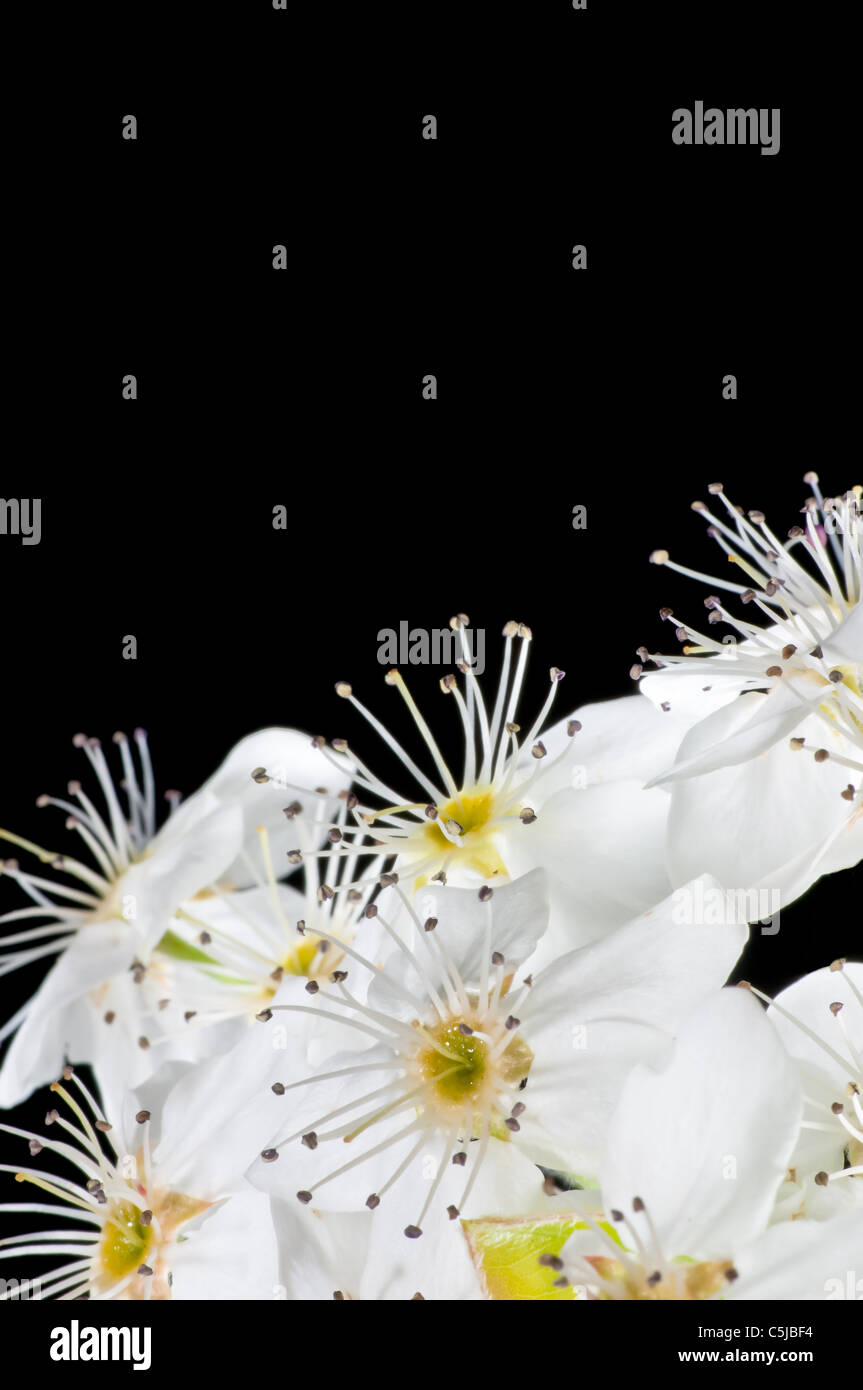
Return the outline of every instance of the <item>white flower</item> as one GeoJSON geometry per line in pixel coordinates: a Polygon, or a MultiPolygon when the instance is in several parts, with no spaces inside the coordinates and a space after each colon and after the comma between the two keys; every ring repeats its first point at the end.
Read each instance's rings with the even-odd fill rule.
{"type": "Polygon", "coordinates": [[[396,939],[396,948],[380,969],[353,947],[350,973],[362,965],[373,976],[365,1004],[340,980],[301,1003],[290,1002],[285,981],[271,1013],[326,1018],[356,1030],[356,1049],[330,1058],[324,1069],[308,1072],[302,1045],[286,1056],[283,1093],[290,1108],[278,1143],[267,1149],[249,1174],[258,1186],[320,1206],[353,1211],[392,1202],[399,1226],[411,1238],[447,1214],[489,1214],[474,1189],[479,1180],[501,1184],[495,1170],[507,1164],[506,1189],[540,1184],[533,1164],[588,1175],[597,1172],[609,1116],[626,1074],[637,1059],[662,1055],[679,1020],[725,980],[747,938],[745,925],[678,924],[676,906],[670,900],[600,943],[567,953],[535,978],[522,972],[544,930],[547,912],[543,874],[537,870],[497,890],[426,889],[413,899],[400,894],[405,912],[393,921],[380,899],[367,909],[396,939]],[[344,1160],[339,1155],[342,1143],[352,1146],[344,1160]],[[413,922],[412,941],[401,927],[413,922]]]}
{"type": "MultiPolygon", "coordinates": [[[[138,775],[126,735],[115,735],[122,762],[126,809],[122,806],[99,741],[78,736],[73,742],[85,752],[100,787],[105,806],[100,810],[79,782],[69,783],[69,800],[42,795],[37,803],[67,812],[67,826],[80,836],[94,863],[56,853],[4,830],[0,835],[75,882],[51,879],[7,860],[2,871],[24,888],[33,905],[5,913],[0,923],[25,923],[24,928],[0,940],[7,953],[0,961],[0,975],[53,954],[59,957],[36,994],[0,1030],[0,1040],[18,1029],[0,1071],[0,1105],[12,1106],[58,1071],[63,1061],[113,1060],[132,1086],[154,1070],[148,1047],[166,1033],[161,1011],[172,992],[172,921],[177,910],[217,890],[235,890],[263,878],[259,826],[268,829],[273,853],[284,854],[293,833],[259,763],[265,761],[293,777],[295,787],[315,786],[325,775],[335,791],[341,788],[305,734],[272,728],[243,739],[199,791],[180,806],[178,793],[167,793],[172,814],[157,830],[154,782],[145,733],[135,733],[141,769],[138,775]]],[[[180,1044],[180,1055],[195,1056],[194,1039],[180,1044]]]]}
{"type": "Polygon", "coordinates": [[[789,1164],[789,1186],[784,1195],[793,1215],[824,1217],[855,1203],[863,1206],[863,964],[838,959],[831,966],[808,974],[770,1000],[752,985],[753,992],[770,1004],[767,1015],[796,1064],[806,1101],[801,1133],[789,1164]]]}
{"type": "MultiPolygon", "coordinates": [[[[289,860],[303,863],[304,888],[277,883],[266,829],[259,828],[268,884],[238,892],[216,892],[178,911],[173,926],[172,992],[164,1023],[193,1034],[206,1031],[209,1052],[226,1049],[276,998],[282,979],[298,978],[318,984],[339,976],[370,899],[378,891],[378,878],[385,864],[382,855],[342,856],[336,860],[331,886],[320,878],[315,850],[322,837],[321,823],[331,805],[323,800],[317,817],[302,815],[299,801],[285,810],[293,824],[292,834],[306,851],[290,851],[289,860]]],[[[389,943],[375,940],[365,921],[365,944],[378,959],[389,943]]],[[[337,825],[344,824],[348,806],[343,793],[337,825]]],[[[329,830],[331,844],[342,838],[340,829],[329,830]]],[[[324,1030],[307,1028],[310,1042],[324,1030]]],[[[320,1035],[316,1054],[321,1055],[320,1035]]]]}
{"type": "Polygon", "coordinates": [[[510,621],[503,629],[504,649],[501,673],[491,709],[486,706],[481,686],[469,664],[465,614],[450,623],[463,639],[463,658],[458,664],[464,690],[453,673],[439,681],[464,744],[463,766],[451,768],[399,670],[391,670],[384,679],[401,694],[421,738],[419,757],[433,768],[430,776],[343,681],[335,688],[364,718],[403,767],[409,784],[395,789],[381,780],[348,739],[336,738],[327,754],[340,770],[351,770],[360,802],[354,813],[359,823],[395,861],[394,868],[416,890],[433,879],[464,887],[520,875],[540,866],[548,870],[551,895],[553,945],[565,947],[583,943],[617,927],[665,896],[672,887],[664,866],[665,829],[669,800],[666,792],[643,791],[643,783],[672,760],[682,730],[636,696],[586,706],[579,714],[544,730],[564,672],[552,666],[547,696],[535,719],[523,725],[517,722],[532,633],[525,625],[510,621]]]}
{"type": "Polygon", "coordinates": [[[666,551],[654,551],[653,561],[735,594],[755,611],[757,622],[713,593],[706,599],[708,631],[679,619],[669,608],[662,611],[684,644],[682,655],[639,653],[663,668],[642,678],[641,689],[652,701],[694,725],[682,740],[673,766],[649,784],[670,783],[673,793],[668,825],[668,862],[673,881],[686,881],[695,872],[709,871],[726,884],[777,887],[787,904],[823,873],[854,865],[863,855],[863,534],[859,487],[837,499],[822,499],[815,474],[806,475],[814,495],[807,500],[804,525],[793,527],[786,542],[779,541],[760,511],[746,514],[731,504],[718,483],[709,489],[725,507],[727,520],[697,503],[713,537],[745,583],[710,578],[673,563],[666,551]],[[709,629],[720,622],[733,630],[721,641],[709,629]]]}
{"type": "Polygon", "coordinates": [[[241,1071],[243,1049],[194,1069],[174,1062],[161,1070],[136,1094],[130,1093],[106,1108],[109,1119],[71,1066],[51,1088],[58,1106],[46,1115],[46,1124],[66,1131],[73,1142],[0,1124],[1,1129],[28,1142],[31,1156],[49,1149],[72,1165],[73,1178],[31,1166],[0,1165],[0,1172],[13,1174],[18,1182],[56,1200],[4,1203],[0,1209],[53,1218],[34,1234],[0,1239],[0,1259],[19,1261],[26,1256],[59,1257],[55,1269],[41,1280],[40,1297],[114,1299],[250,1299],[274,1297],[278,1284],[278,1255],[269,1202],[243,1179],[248,1143],[274,1123],[265,1099],[248,1106],[241,1071]]]}
{"type": "Polygon", "coordinates": [[[801,1114],[800,1090],[790,1061],[758,1004],[743,990],[726,988],[682,1026],[671,1060],[660,1073],[641,1065],[630,1074],[611,1124],[601,1177],[602,1211],[614,1224],[620,1240],[613,1239],[595,1217],[581,1209],[589,1229],[576,1231],[554,1264],[563,1279],[589,1298],[659,1300],[826,1298],[830,1282],[853,1268],[863,1248],[863,1212],[826,1222],[794,1221],[768,1227],[776,1194],[795,1142],[801,1114]]]}

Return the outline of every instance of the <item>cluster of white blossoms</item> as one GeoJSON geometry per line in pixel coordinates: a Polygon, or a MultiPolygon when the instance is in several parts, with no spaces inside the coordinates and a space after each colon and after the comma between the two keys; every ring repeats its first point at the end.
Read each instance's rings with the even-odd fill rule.
{"type": "Polygon", "coordinates": [[[742,583],[707,579],[655,551],[652,560],[708,583],[706,633],[664,609],[683,647],[679,655],[640,653],[637,693],[553,717],[565,676],[554,666],[538,710],[524,710],[524,682],[534,634],[522,622],[505,623],[499,681],[490,691],[473,671],[465,614],[452,619],[462,657],[440,682],[444,717],[420,709],[401,670],[387,673],[416,730],[407,747],[343,679],[349,739],[270,728],[242,740],[198,793],[159,816],[146,734],[116,735],[110,758],[95,738],[76,737],[89,775],[37,804],[62,813],[76,852],[48,849],[4,827],[0,837],[16,856],[1,864],[22,895],[0,920],[0,974],[50,957],[52,964],[35,996],[1,1028],[0,1105],[8,1109],[48,1086],[48,1109],[40,1132],[5,1122],[0,1211],[25,1232],[0,1233],[2,1271],[26,1278],[25,1259],[36,1259],[42,1297],[109,1299],[701,1300],[847,1297],[849,1270],[863,1276],[863,972],[858,946],[863,819],[863,542],[860,489],[825,500],[813,474],[802,522],[781,542],[760,512],[742,513],[716,484],[717,512],[697,506],[742,583]],[[758,981],[727,985],[771,889],[771,913],[803,894],[820,875],[849,870],[848,953],[769,998],[758,981]],[[443,755],[455,728],[464,747],[457,766],[443,755]]]}

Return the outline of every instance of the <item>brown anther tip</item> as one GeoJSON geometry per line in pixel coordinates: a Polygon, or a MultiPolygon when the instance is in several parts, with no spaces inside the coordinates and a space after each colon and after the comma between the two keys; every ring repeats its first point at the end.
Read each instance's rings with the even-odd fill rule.
{"type": "Polygon", "coordinates": [[[322,884],[318,887],[316,897],[319,902],[329,901],[334,898],[334,890],[327,884],[322,884]]]}
{"type": "Polygon", "coordinates": [[[506,1020],[505,1024],[505,1028],[510,1031],[516,1028],[520,1025],[520,1019],[512,1015],[509,1015],[506,1020]]]}
{"type": "Polygon", "coordinates": [[[444,886],[447,884],[447,877],[445,871],[441,870],[432,876],[431,881],[434,882],[438,882],[444,886]]]}
{"type": "Polygon", "coordinates": [[[793,644],[788,644],[783,648],[781,653],[783,660],[788,660],[797,652],[797,647],[793,644]]]}
{"type": "Polygon", "coordinates": [[[510,1116],[504,1122],[505,1126],[512,1132],[517,1132],[521,1129],[518,1120],[510,1116]]]}
{"type": "Polygon", "coordinates": [[[478,892],[478,898],[482,903],[489,901],[493,896],[493,889],[487,885],[483,885],[478,892]]]}
{"type": "Polygon", "coordinates": [[[95,1129],[103,1133],[109,1132],[113,1127],[111,1123],[106,1120],[99,1119],[94,1122],[95,1129]]]}
{"type": "Polygon", "coordinates": [[[363,915],[368,919],[372,919],[378,915],[378,909],[376,904],[372,903],[366,907],[363,915]]]}
{"type": "Polygon", "coordinates": [[[556,667],[551,667],[549,673],[550,681],[552,684],[560,681],[565,678],[565,671],[556,667]]]}
{"type": "Polygon", "coordinates": [[[833,1102],[830,1107],[833,1114],[837,1116],[844,1113],[844,1105],[840,1102],[833,1102]]]}
{"type": "Polygon", "coordinates": [[[655,1286],[660,1283],[662,1278],[661,1271],[655,1271],[647,1277],[646,1282],[649,1286],[655,1286]]]}
{"type": "Polygon", "coordinates": [[[790,740],[790,748],[794,751],[800,751],[805,745],[805,739],[801,737],[792,737],[790,740]]]}
{"type": "Polygon", "coordinates": [[[844,966],[846,962],[846,958],[838,958],[830,964],[829,969],[834,972],[843,970],[844,966]]]}
{"type": "Polygon", "coordinates": [[[817,750],[814,755],[814,761],[817,763],[822,763],[828,760],[830,756],[829,751],[826,749],[822,748],[817,750]]]}
{"type": "MultiPolygon", "coordinates": [[[[261,1152],[261,1159],[265,1162],[269,1163],[275,1161],[279,1158],[279,1154],[277,1148],[267,1148],[261,1152]]],[[[302,1194],[297,1194],[301,1201],[303,1200],[302,1194]]]]}
{"type": "Polygon", "coordinates": [[[318,1142],[317,1136],[314,1131],[310,1131],[302,1136],[301,1143],[311,1150],[316,1149],[318,1142]]]}
{"type": "Polygon", "coordinates": [[[260,1022],[268,1022],[272,1017],[272,1009],[267,1008],[255,1014],[255,1019],[260,1022]]]}
{"type": "Polygon", "coordinates": [[[339,843],[343,837],[341,830],[337,828],[331,828],[328,833],[328,839],[331,844],[339,843]]]}
{"type": "Polygon", "coordinates": [[[457,1166],[465,1166],[467,1159],[467,1153],[461,1149],[452,1156],[452,1163],[457,1166]]]}
{"type": "Polygon", "coordinates": [[[524,978],[523,984],[527,986],[531,987],[533,983],[532,973],[524,978]]]}
{"type": "Polygon", "coordinates": [[[460,1214],[459,1209],[453,1203],[447,1206],[447,1212],[450,1220],[456,1220],[460,1214]]]}
{"type": "Polygon", "coordinates": [[[286,1088],[284,1084],[278,1081],[272,1084],[271,1089],[273,1093],[280,1096],[285,1094],[286,1088]]]}
{"type": "Polygon", "coordinates": [[[823,659],[823,650],[819,643],[809,653],[809,655],[818,660],[823,659]]]}
{"type": "Polygon", "coordinates": [[[737,982],[736,988],[737,987],[742,989],[751,990],[752,987],[751,984],[748,980],[741,980],[737,982]]]}
{"type": "Polygon", "coordinates": [[[137,1112],[135,1118],[137,1123],[142,1124],[146,1123],[151,1117],[151,1112],[145,1108],[137,1112]]]}
{"type": "Polygon", "coordinates": [[[138,1219],[140,1225],[145,1226],[151,1225],[153,1220],[153,1211],[148,1209],[141,1212],[138,1219]]]}
{"type": "Polygon", "coordinates": [[[341,1291],[337,1290],[333,1292],[333,1301],[346,1301],[344,1293],[341,1291]]]}
{"type": "Polygon", "coordinates": [[[404,1235],[409,1239],[418,1239],[422,1234],[422,1230],[418,1226],[410,1225],[404,1229],[404,1235]]]}
{"type": "Polygon", "coordinates": [[[512,1108],[511,1113],[512,1117],[517,1117],[524,1113],[526,1106],[521,1102],[517,1102],[512,1108]]]}
{"type": "Polygon", "coordinates": [[[854,785],[849,783],[846,787],[840,794],[842,798],[850,802],[854,800],[856,795],[854,785]]]}
{"type": "Polygon", "coordinates": [[[540,741],[539,741],[531,747],[531,755],[536,759],[539,760],[547,756],[547,750],[544,744],[540,741]]]}
{"type": "Polygon", "coordinates": [[[493,951],[491,959],[493,965],[503,965],[505,958],[503,954],[498,951],[493,951]]]}
{"type": "Polygon", "coordinates": [[[535,812],[532,808],[526,807],[519,812],[519,817],[523,824],[528,825],[533,823],[537,820],[537,816],[535,812]]]}
{"type": "MultiPolygon", "coordinates": [[[[60,1119],[59,1112],[55,1109],[54,1109],[47,1112],[44,1119],[45,1126],[49,1126],[60,1119]]],[[[49,1089],[55,1089],[53,1086],[49,1089]]]]}
{"type": "Polygon", "coordinates": [[[210,933],[206,931],[202,931],[199,936],[199,943],[202,945],[206,945],[211,944],[212,940],[210,933]]]}
{"type": "Polygon", "coordinates": [[[623,1212],[617,1209],[611,1209],[609,1214],[614,1222],[618,1223],[624,1221],[624,1216],[623,1212]]]}
{"type": "Polygon", "coordinates": [[[63,1067],[61,1075],[66,1081],[71,1080],[74,1075],[74,1069],[69,1065],[63,1067]]]}
{"type": "Polygon", "coordinates": [[[438,919],[435,917],[430,917],[425,920],[424,927],[425,932],[430,932],[434,930],[438,923],[438,919]]]}
{"type": "Polygon", "coordinates": [[[766,669],[765,675],[772,678],[777,677],[781,677],[782,673],[782,669],[781,666],[773,665],[766,669]]]}
{"type": "Polygon", "coordinates": [[[259,784],[264,784],[269,782],[270,778],[263,767],[258,767],[251,772],[251,777],[253,781],[259,784]]]}
{"type": "Polygon", "coordinates": [[[458,1025],[458,1032],[464,1036],[472,1036],[474,1031],[470,1026],[463,1022],[458,1025]]]}
{"type": "Polygon", "coordinates": [[[399,881],[399,877],[397,873],[393,872],[385,872],[380,875],[379,882],[381,887],[384,888],[396,885],[399,881]]]}
{"type": "Polygon", "coordinates": [[[293,850],[289,850],[286,855],[289,863],[293,865],[299,865],[303,860],[303,856],[300,850],[295,849],[293,850]]]}
{"type": "Polygon", "coordinates": [[[550,1268],[559,1273],[564,1270],[564,1262],[560,1257],[552,1253],[545,1253],[539,1257],[539,1264],[544,1267],[550,1268]]]}
{"type": "Polygon", "coordinates": [[[137,1274],[148,1277],[153,1275],[153,1269],[146,1264],[142,1264],[137,1268],[137,1274]]]}
{"type": "Polygon", "coordinates": [[[640,1212],[644,1210],[644,1203],[642,1199],[636,1196],[633,1200],[632,1206],[634,1212],[640,1212]]]}
{"type": "Polygon", "coordinates": [[[375,1210],[380,1205],[381,1199],[376,1193],[372,1193],[367,1198],[365,1204],[369,1210],[375,1210]]]}
{"type": "Polygon", "coordinates": [[[329,978],[332,983],[341,983],[348,978],[348,970],[336,970],[330,973],[329,978]]]}
{"type": "Polygon", "coordinates": [[[829,1184],[829,1176],[827,1172],[822,1170],[814,1176],[814,1184],[825,1187],[829,1184]]]}
{"type": "Polygon", "coordinates": [[[420,1292],[415,1292],[410,1301],[426,1301],[424,1297],[420,1292]]]}
{"type": "Polygon", "coordinates": [[[566,731],[568,736],[572,737],[582,729],[582,725],[580,721],[576,719],[572,719],[567,722],[566,731]]]}
{"type": "Polygon", "coordinates": [[[138,1038],[138,1046],[143,1050],[149,1049],[150,1045],[150,1041],[144,1034],[138,1038]]]}
{"type": "Polygon", "coordinates": [[[312,995],[316,994],[319,990],[320,987],[316,980],[309,980],[304,987],[306,992],[312,995]]]}
{"type": "Polygon", "coordinates": [[[433,804],[430,803],[425,807],[424,814],[426,818],[433,821],[437,818],[438,814],[437,807],[433,804]]]}
{"type": "Polygon", "coordinates": [[[840,1001],[830,1002],[829,1009],[835,1018],[843,1009],[843,1003],[840,1001]]]}

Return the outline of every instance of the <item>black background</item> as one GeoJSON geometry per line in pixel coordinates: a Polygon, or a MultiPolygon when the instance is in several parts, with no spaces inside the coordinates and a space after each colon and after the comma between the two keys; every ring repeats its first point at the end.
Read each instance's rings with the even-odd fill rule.
{"type": "MultiPolygon", "coordinates": [[[[245,732],[278,723],[333,737],[359,732],[359,717],[334,695],[333,681],[346,678],[381,717],[405,727],[376,657],[381,627],[440,627],[458,610],[488,632],[488,683],[500,659],[494,635],[509,617],[531,624],[536,640],[524,709],[539,706],[551,663],[568,671],[556,713],[628,691],[636,646],[660,650],[672,635],[657,617],[663,603],[696,620],[703,593],[647,560],[656,545],[709,572],[720,562],[689,504],[717,479],[740,505],[765,509],[779,534],[796,522],[807,469],[818,469],[827,494],[852,485],[844,442],[853,372],[841,338],[851,254],[841,86],[831,87],[810,26],[786,7],[602,5],[405,5],[392,12],[251,1],[178,18],[164,6],[126,5],[102,21],[99,50],[84,38],[57,140],[56,112],[33,109],[39,193],[53,209],[54,257],[34,243],[29,207],[14,228],[23,275],[48,287],[21,325],[10,377],[24,443],[3,470],[4,496],[42,495],[42,544],[0,537],[4,738],[0,825],[62,847],[62,816],[33,804],[83,771],[71,735],[148,727],[158,786],[193,791],[245,732]],[[671,111],[699,99],[716,106],[781,107],[781,151],[672,145],[671,111]],[[123,374],[137,375],[139,400],[121,400],[123,374]],[[587,245],[588,271],[570,268],[574,244],[587,245]],[[425,114],[438,116],[437,142],[420,138],[425,114]],[[126,113],[138,116],[137,142],[120,138],[126,113]],[[739,399],[722,400],[722,377],[737,375],[739,399]],[[274,244],[287,244],[288,270],[272,270],[274,244]],[[422,400],[424,374],[437,375],[439,399],[422,400]],[[573,505],[588,507],[587,530],[572,530],[573,505]],[[138,637],[137,661],[120,656],[127,633],[138,637]],[[288,530],[272,529],[275,505],[288,507],[288,530]]],[[[737,971],[772,990],[852,949],[854,873],[824,880],[783,916],[779,937],[756,937],[737,971]]],[[[458,746],[456,715],[437,692],[438,672],[416,668],[410,679],[446,749],[458,746]]],[[[44,966],[2,981],[4,1018],[35,988],[44,966]]],[[[13,1124],[41,1123],[41,1095],[9,1117],[13,1124]]],[[[13,885],[0,880],[0,911],[18,902],[13,885]]]]}

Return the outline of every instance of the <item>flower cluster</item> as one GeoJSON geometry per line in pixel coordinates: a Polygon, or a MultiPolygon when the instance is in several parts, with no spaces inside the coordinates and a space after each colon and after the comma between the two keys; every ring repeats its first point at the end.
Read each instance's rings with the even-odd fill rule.
{"type": "Polygon", "coordinates": [[[714,484],[715,509],[695,505],[740,582],[707,578],[656,550],[651,559],[708,585],[701,627],[662,609],[682,648],[672,655],[640,648],[635,693],[554,717],[565,673],[552,666],[541,708],[526,712],[523,685],[534,633],[520,621],[504,624],[498,686],[485,688],[473,670],[465,614],[451,619],[461,657],[439,683],[464,747],[457,766],[443,755],[437,719],[419,707],[401,670],[386,675],[410,714],[415,738],[405,747],[345,679],[338,681],[352,735],[327,741],[284,728],[250,735],[188,802],[171,793],[161,827],[146,734],[116,735],[110,759],[96,738],[75,737],[88,777],[37,803],[63,813],[76,850],[56,852],[3,828],[0,838],[18,854],[1,865],[22,896],[2,918],[0,974],[48,957],[53,963],[33,998],[1,1028],[0,1106],[11,1108],[45,1085],[51,1098],[41,1133],[1,1124],[22,1160],[0,1166],[4,1182],[22,1185],[0,1209],[32,1218],[26,1235],[0,1235],[0,1259],[17,1274],[24,1256],[42,1259],[41,1296],[65,1299],[819,1299],[843,1295],[863,1253],[863,970],[849,912],[848,953],[769,998],[755,980],[728,986],[753,924],[777,915],[824,874],[851,870],[863,857],[863,541],[860,488],[828,500],[811,473],[801,522],[781,541],[760,512],[744,513],[714,484]],[[376,771],[375,743],[398,772],[376,771]]]}

